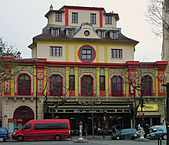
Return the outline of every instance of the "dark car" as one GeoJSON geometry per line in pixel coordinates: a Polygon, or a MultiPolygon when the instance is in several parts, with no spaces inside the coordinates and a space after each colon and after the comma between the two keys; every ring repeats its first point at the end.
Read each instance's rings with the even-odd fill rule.
{"type": "Polygon", "coordinates": [[[167,133],[166,126],[164,125],[155,125],[157,126],[153,126],[149,128],[149,132],[146,137],[146,138],[151,139],[156,139],[160,137],[162,137],[162,139],[166,140],[167,138],[167,133]]]}
{"type": "Polygon", "coordinates": [[[7,138],[8,140],[8,132],[6,128],[0,127],[0,142],[2,142],[6,141],[7,138]]]}
{"type": "Polygon", "coordinates": [[[123,139],[136,139],[137,137],[136,129],[121,129],[123,130],[117,131],[117,132],[112,134],[112,139],[118,139],[116,140],[123,139]]]}

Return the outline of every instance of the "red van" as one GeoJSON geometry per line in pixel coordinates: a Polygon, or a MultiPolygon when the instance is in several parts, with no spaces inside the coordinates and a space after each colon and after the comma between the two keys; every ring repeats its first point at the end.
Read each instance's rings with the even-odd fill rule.
{"type": "Polygon", "coordinates": [[[47,139],[52,138],[56,140],[59,140],[70,137],[70,123],[68,119],[44,119],[40,120],[31,120],[25,124],[22,128],[16,131],[12,134],[12,138],[17,140],[18,141],[24,141],[24,139],[47,139]]]}

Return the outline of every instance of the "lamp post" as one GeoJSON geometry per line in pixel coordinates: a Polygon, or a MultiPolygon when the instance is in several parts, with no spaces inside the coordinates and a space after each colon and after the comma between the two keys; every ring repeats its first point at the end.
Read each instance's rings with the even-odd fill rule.
{"type": "Polygon", "coordinates": [[[166,105],[166,113],[167,111],[166,118],[166,122],[167,136],[167,141],[166,145],[169,145],[169,103],[168,105],[169,101],[169,83],[165,84],[162,84],[162,86],[167,87],[167,92],[166,105]]]}

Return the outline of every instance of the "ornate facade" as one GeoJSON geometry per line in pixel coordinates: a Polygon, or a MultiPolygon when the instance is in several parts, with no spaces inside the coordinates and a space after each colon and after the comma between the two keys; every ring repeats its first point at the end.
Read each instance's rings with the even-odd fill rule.
{"type": "MultiPolygon", "coordinates": [[[[4,90],[2,104],[3,125],[8,128],[11,133],[16,126],[21,126],[30,119],[36,118],[40,119],[45,118],[68,118],[71,122],[71,127],[75,133],[78,128],[78,123],[81,120],[91,128],[93,120],[95,128],[100,127],[110,129],[114,124],[120,128],[125,128],[133,126],[131,119],[133,115],[133,97],[131,81],[135,84],[142,84],[144,93],[136,89],[135,96],[138,104],[140,100],[140,96],[143,96],[145,106],[143,109],[146,121],[150,124],[160,123],[164,118],[164,96],[165,88],[161,87],[161,84],[165,83],[166,69],[167,62],[163,61],[153,62],[142,62],[134,61],[134,55],[135,47],[138,42],[123,35],[120,28],[117,28],[116,24],[119,19],[118,14],[112,12],[107,14],[104,8],[64,6],[58,10],[53,10],[52,5],[49,12],[44,16],[48,19],[48,23],[41,34],[33,38],[33,42],[29,47],[32,51],[32,59],[25,59],[19,60],[18,64],[12,71],[14,75],[10,81],[4,83],[4,90]]],[[[138,110],[138,118],[140,110],[138,110]]]]}

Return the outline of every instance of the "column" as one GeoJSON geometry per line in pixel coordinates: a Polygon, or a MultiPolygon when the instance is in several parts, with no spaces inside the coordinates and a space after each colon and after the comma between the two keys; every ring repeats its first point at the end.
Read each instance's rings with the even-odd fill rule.
{"type": "Polygon", "coordinates": [[[70,45],[66,44],[66,62],[69,62],[69,46],[70,45]]]}
{"type": "Polygon", "coordinates": [[[100,96],[100,68],[96,68],[97,74],[97,82],[96,80],[97,84],[97,86],[96,84],[97,88],[97,96],[100,96]]]}
{"type": "Polygon", "coordinates": [[[69,96],[69,67],[66,67],[66,96],[69,96]]]}
{"type": "Polygon", "coordinates": [[[78,67],[75,67],[75,96],[78,96],[78,67]]]}
{"type": "Polygon", "coordinates": [[[108,55],[107,51],[108,53],[108,49],[106,44],[105,49],[105,63],[109,62],[108,61],[108,56],[106,55],[108,55]]]}
{"type": "MultiPolygon", "coordinates": [[[[11,96],[14,96],[14,68],[12,68],[11,73],[11,96]]],[[[4,90],[4,92],[5,92],[5,91],[4,90]]]]}
{"type": "Polygon", "coordinates": [[[106,91],[105,89],[106,93],[106,96],[109,96],[108,81],[108,68],[105,68],[105,87],[106,91]]]}
{"type": "Polygon", "coordinates": [[[155,71],[156,75],[155,80],[155,94],[157,97],[159,93],[158,90],[159,92],[158,87],[159,89],[158,84],[158,70],[156,66],[155,71]]]}

